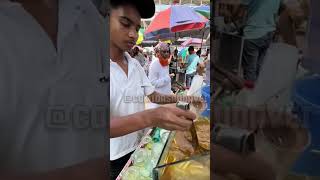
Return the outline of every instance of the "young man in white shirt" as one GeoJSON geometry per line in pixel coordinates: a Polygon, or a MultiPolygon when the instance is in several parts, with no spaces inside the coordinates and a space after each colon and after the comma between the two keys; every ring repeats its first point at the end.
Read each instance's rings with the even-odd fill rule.
{"type": "Polygon", "coordinates": [[[107,85],[98,80],[107,73],[100,69],[107,67],[105,62],[107,41],[105,36],[108,32],[101,16],[92,2],[87,0],[0,0],[0,6],[0,123],[0,172],[0,179],[7,179],[11,180],[18,179],[46,180],[55,179],[106,179],[104,155],[105,139],[105,125],[95,128],[90,125],[82,126],[87,123],[91,123],[87,117],[96,105],[104,107],[107,96],[107,85]]]}
{"type": "Polygon", "coordinates": [[[141,134],[145,128],[152,127],[159,127],[171,130],[188,130],[192,123],[192,120],[196,118],[194,113],[189,111],[185,111],[175,107],[161,107],[149,110],[144,110],[144,97],[147,95],[152,102],[161,104],[170,103],[175,103],[180,98],[181,100],[200,101],[200,98],[192,97],[185,99],[182,97],[178,97],[171,95],[164,95],[157,93],[145,73],[138,61],[134,59],[126,52],[134,46],[138,37],[138,32],[140,28],[141,18],[151,18],[155,12],[155,5],[153,0],[111,0],[110,28],[110,117],[110,142],[111,178],[115,179],[140,141],[141,134]]]}
{"type": "Polygon", "coordinates": [[[168,44],[163,42],[161,42],[156,46],[157,58],[153,61],[151,63],[149,69],[149,78],[156,91],[160,93],[169,95],[172,94],[171,87],[171,78],[174,77],[174,74],[169,74],[170,48],[168,44]]]}

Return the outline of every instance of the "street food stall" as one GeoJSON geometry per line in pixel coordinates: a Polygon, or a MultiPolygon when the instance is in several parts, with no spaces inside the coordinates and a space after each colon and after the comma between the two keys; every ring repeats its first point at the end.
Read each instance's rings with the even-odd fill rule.
{"type": "Polygon", "coordinates": [[[125,166],[116,180],[123,180],[148,179],[152,180],[171,179],[171,180],[178,179],[182,177],[189,177],[193,179],[206,180],[210,178],[210,160],[209,156],[210,148],[210,120],[206,117],[199,117],[194,121],[194,125],[198,141],[194,143],[191,131],[181,132],[183,131],[169,131],[158,128],[151,129],[143,138],[139,146],[132,155],[130,159],[125,166]]]}

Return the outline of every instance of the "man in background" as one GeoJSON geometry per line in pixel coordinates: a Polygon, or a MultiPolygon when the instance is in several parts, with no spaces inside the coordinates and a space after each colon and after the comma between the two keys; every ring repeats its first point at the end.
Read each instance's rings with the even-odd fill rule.
{"type": "Polygon", "coordinates": [[[145,64],[146,63],[146,59],[142,52],[141,52],[139,47],[137,46],[135,46],[132,51],[132,57],[139,61],[140,64],[143,68],[145,64]]]}
{"type": "Polygon", "coordinates": [[[157,58],[151,63],[149,71],[149,78],[156,91],[165,94],[169,95],[172,94],[171,87],[171,78],[173,78],[175,74],[173,73],[169,74],[170,53],[170,48],[167,43],[160,42],[155,48],[157,49],[157,58]]]}
{"type": "Polygon", "coordinates": [[[193,46],[190,46],[188,49],[189,54],[187,58],[187,62],[186,77],[186,87],[189,88],[190,88],[192,80],[196,72],[196,69],[197,65],[200,60],[199,56],[196,54],[193,46]]]}
{"type": "Polygon", "coordinates": [[[242,0],[240,6],[233,12],[236,14],[231,14],[233,19],[243,19],[244,23],[242,31],[243,35],[245,39],[243,51],[243,57],[242,62],[243,74],[244,78],[247,82],[253,86],[258,78],[263,62],[266,53],[272,41],[276,27],[276,19],[278,15],[280,6],[281,4],[281,0],[242,0]]]}

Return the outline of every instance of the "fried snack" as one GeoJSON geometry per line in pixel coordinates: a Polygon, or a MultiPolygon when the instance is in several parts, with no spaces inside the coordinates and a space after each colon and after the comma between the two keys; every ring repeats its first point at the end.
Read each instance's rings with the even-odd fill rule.
{"type": "Polygon", "coordinates": [[[192,135],[190,131],[185,131],[184,134],[185,138],[190,142],[192,142],[192,135]]]}
{"type": "Polygon", "coordinates": [[[182,160],[189,157],[194,153],[194,149],[192,145],[185,137],[185,132],[179,131],[177,131],[174,139],[170,147],[170,149],[167,156],[167,159],[166,163],[169,163],[177,161],[182,160]]]}
{"type": "Polygon", "coordinates": [[[194,152],[195,151],[193,146],[192,145],[185,137],[185,133],[181,131],[177,131],[179,132],[176,132],[175,139],[174,143],[175,142],[178,148],[179,149],[184,153],[187,155],[191,156],[194,152]]]}
{"type": "Polygon", "coordinates": [[[199,149],[207,151],[210,150],[210,121],[206,118],[202,118],[200,117],[194,122],[200,148],[196,150],[193,146],[192,140],[192,136],[190,131],[176,131],[174,138],[169,146],[169,150],[166,156],[165,164],[176,162],[176,163],[166,166],[162,171],[160,178],[160,180],[182,180],[189,179],[206,180],[210,179],[210,159],[206,156],[196,160],[194,159],[188,159],[191,157],[197,157],[194,155],[202,154],[199,149]],[[182,162],[177,162],[182,160],[182,162]]]}
{"type": "Polygon", "coordinates": [[[193,147],[192,140],[192,136],[190,131],[177,131],[171,144],[170,143],[169,151],[166,158],[166,164],[189,158],[195,155],[200,154],[204,151],[203,150],[207,151],[210,150],[210,121],[206,118],[202,117],[198,117],[196,121],[195,122],[195,126],[198,139],[199,145],[201,148],[201,152],[198,148],[197,150],[193,147]]]}
{"type": "Polygon", "coordinates": [[[167,164],[170,163],[185,159],[188,157],[183,153],[183,152],[178,149],[173,149],[175,150],[170,150],[170,152],[168,153],[166,162],[167,164]]]}
{"type": "Polygon", "coordinates": [[[160,178],[160,180],[169,180],[167,179],[174,180],[183,180],[187,179],[206,180],[210,179],[210,166],[207,166],[208,163],[202,163],[194,160],[190,160],[190,161],[181,162],[177,164],[171,165],[170,166],[166,168],[164,173],[160,178]]]}
{"type": "Polygon", "coordinates": [[[200,121],[195,121],[195,126],[198,139],[199,145],[200,146],[206,150],[210,150],[210,122],[205,120],[198,120],[200,121]]]}

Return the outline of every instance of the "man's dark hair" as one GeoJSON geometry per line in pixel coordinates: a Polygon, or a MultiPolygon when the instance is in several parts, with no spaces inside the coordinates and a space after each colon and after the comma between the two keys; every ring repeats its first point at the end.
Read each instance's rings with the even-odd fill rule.
{"type": "Polygon", "coordinates": [[[110,3],[111,9],[113,9],[117,8],[121,6],[127,5],[131,5],[135,7],[137,7],[137,5],[133,2],[135,1],[125,0],[111,0],[110,3]]]}
{"type": "Polygon", "coordinates": [[[200,49],[195,53],[199,56],[201,56],[201,49],[200,49]]]}
{"type": "Polygon", "coordinates": [[[194,51],[194,47],[192,46],[191,45],[188,49],[189,53],[191,51],[194,51]]]}
{"type": "Polygon", "coordinates": [[[133,57],[139,54],[139,50],[140,51],[138,47],[137,46],[133,48],[132,53],[133,57]]]}
{"type": "Polygon", "coordinates": [[[155,4],[153,0],[111,0],[110,3],[111,9],[115,9],[121,6],[127,5],[131,5],[137,9],[142,19],[143,18],[151,18],[155,13],[155,4]]]}

